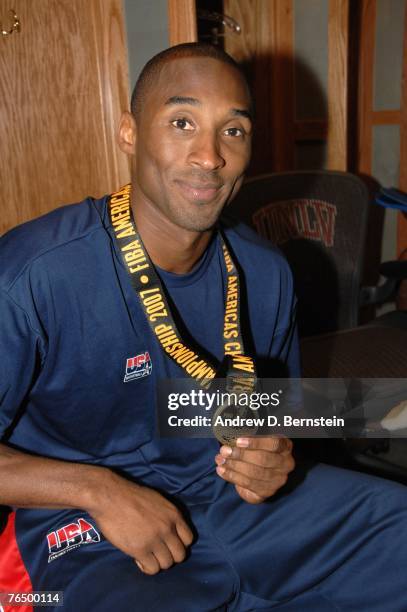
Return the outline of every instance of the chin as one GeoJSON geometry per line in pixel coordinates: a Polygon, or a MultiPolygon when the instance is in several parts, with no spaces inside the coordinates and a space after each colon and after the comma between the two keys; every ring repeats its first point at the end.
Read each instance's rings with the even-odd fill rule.
{"type": "Polygon", "coordinates": [[[210,230],[214,228],[223,209],[223,205],[210,210],[205,210],[205,205],[202,205],[193,212],[189,211],[177,211],[173,218],[173,222],[179,227],[188,231],[203,232],[210,230]]]}
{"type": "Polygon", "coordinates": [[[204,232],[210,230],[214,228],[219,218],[219,214],[213,215],[209,218],[199,218],[196,216],[193,218],[184,218],[177,223],[178,226],[190,231],[199,232],[204,232]]]}
{"type": "Polygon", "coordinates": [[[184,221],[181,223],[176,223],[179,227],[188,231],[195,232],[203,232],[211,230],[215,227],[217,221],[217,217],[214,221],[203,221],[205,220],[200,221],[195,219],[188,222],[184,221]]]}

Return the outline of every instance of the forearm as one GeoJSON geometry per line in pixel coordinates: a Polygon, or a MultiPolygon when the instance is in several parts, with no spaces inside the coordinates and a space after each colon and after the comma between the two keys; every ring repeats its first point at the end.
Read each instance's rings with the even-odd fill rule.
{"type": "Polygon", "coordinates": [[[33,456],[16,450],[0,443],[0,504],[29,508],[80,508],[90,513],[98,507],[104,490],[108,490],[113,473],[106,468],[33,456]]]}

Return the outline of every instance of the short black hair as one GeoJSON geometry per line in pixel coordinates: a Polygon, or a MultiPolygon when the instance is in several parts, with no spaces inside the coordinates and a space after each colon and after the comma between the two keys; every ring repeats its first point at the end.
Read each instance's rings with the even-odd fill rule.
{"type": "Polygon", "coordinates": [[[215,59],[231,66],[240,74],[247,87],[250,99],[250,105],[252,106],[250,90],[245,76],[241,68],[237,62],[220,47],[208,43],[196,42],[191,43],[184,43],[173,46],[157,54],[148,61],[142,70],[138,78],[132,93],[131,100],[131,112],[135,117],[139,116],[148,89],[158,76],[158,75],[165,63],[175,59],[194,57],[205,57],[215,59]]]}

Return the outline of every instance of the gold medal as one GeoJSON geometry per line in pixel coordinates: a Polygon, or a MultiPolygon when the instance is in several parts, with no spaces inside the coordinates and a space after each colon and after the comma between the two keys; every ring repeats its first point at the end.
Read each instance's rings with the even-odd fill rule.
{"type": "Polygon", "coordinates": [[[226,403],[216,409],[212,417],[212,430],[215,436],[221,444],[232,446],[236,445],[236,439],[240,437],[255,436],[258,430],[258,428],[253,417],[253,411],[247,406],[238,406],[233,403],[226,403]]]}

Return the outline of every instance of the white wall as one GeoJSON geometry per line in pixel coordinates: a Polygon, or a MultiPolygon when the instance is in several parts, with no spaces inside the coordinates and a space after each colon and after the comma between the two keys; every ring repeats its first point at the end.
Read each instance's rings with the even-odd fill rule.
{"type": "Polygon", "coordinates": [[[129,73],[130,87],[132,91],[138,76],[146,62],[154,55],[169,46],[167,4],[167,0],[123,0],[125,23],[127,31],[129,66],[129,73]]]}

